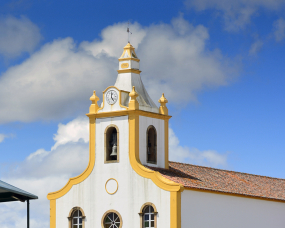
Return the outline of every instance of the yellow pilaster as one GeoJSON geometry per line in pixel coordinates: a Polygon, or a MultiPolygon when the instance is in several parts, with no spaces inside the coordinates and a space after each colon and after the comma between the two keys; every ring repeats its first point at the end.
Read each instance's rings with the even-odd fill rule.
{"type": "Polygon", "coordinates": [[[181,191],[171,191],[170,194],[170,228],[181,228],[181,191]]]}
{"type": "Polygon", "coordinates": [[[165,168],[168,169],[169,169],[169,119],[165,119],[164,122],[164,132],[165,136],[164,134],[165,138],[164,140],[165,148],[165,168]]]}
{"type": "Polygon", "coordinates": [[[50,228],[56,228],[56,200],[54,199],[52,200],[50,200],[50,228]]]}

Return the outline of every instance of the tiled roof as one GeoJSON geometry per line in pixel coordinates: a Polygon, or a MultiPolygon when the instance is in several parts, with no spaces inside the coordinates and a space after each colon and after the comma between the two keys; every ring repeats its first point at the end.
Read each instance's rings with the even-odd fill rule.
{"type": "Polygon", "coordinates": [[[165,177],[177,183],[183,184],[185,188],[191,189],[211,191],[229,194],[234,194],[244,196],[267,199],[272,200],[285,201],[285,179],[281,179],[249,174],[213,168],[206,167],[175,162],[169,162],[169,169],[167,169],[148,167],[161,173],[165,177]]]}

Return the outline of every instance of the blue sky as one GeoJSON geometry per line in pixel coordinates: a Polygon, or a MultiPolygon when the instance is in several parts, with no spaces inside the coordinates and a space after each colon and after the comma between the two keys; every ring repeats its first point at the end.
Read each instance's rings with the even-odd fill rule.
{"type": "MultiPolygon", "coordinates": [[[[285,178],[284,162],[285,158],[285,117],[284,79],[285,65],[285,20],[284,1],[278,0],[269,1],[239,0],[132,1],[49,1],[18,0],[20,1],[0,1],[0,130],[1,179],[40,196],[40,200],[34,203],[32,214],[32,227],[48,227],[49,210],[46,194],[62,187],[68,179],[84,170],[88,159],[88,146],[87,117],[83,117],[88,111],[90,103],[89,98],[95,88],[99,95],[106,87],[115,83],[116,78],[117,60],[127,42],[126,26],[129,20],[132,33],[131,40],[141,61],[142,79],[153,100],[157,101],[163,91],[168,101],[169,113],[173,116],[170,122],[170,158],[177,161],[281,178],[285,178]]],[[[0,207],[0,211],[18,219],[15,223],[11,220],[7,222],[4,215],[0,222],[6,227],[22,227],[25,222],[25,206],[20,207],[15,203],[0,207]]]]}

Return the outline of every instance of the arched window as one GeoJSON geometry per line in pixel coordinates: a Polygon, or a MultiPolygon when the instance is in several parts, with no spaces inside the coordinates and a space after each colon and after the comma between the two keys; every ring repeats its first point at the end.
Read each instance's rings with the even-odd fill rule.
{"type": "Polygon", "coordinates": [[[155,127],[151,125],[151,126],[148,127],[147,132],[147,162],[150,163],[156,164],[157,162],[157,135],[155,127]]]}
{"type": "Polygon", "coordinates": [[[110,125],[106,128],[105,133],[105,163],[116,162],[118,162],[119,154],[119,132],[117,126],[113,125],[110,125]]]}
{"type": "Polygon", "coordinates": [[[139,214],[141,219],[140,219],[141,224],[141,228],[156,228],[157,226],[157,211],[155,205],[151,203],[145,203],[141,208],[141,210],[139,214]]]}
{"type": "Polygon", "coordinates": [[[80,207],[73,207],[69,214],[68,220],[69,218],[69,228],[84,228],[85,226],[85,215],[83,211],[80,207]]]}
{"type": "Polygon", "coordinates": [[[102,220],[102,228],[121,228],[123,223],[121,215],[116,211],[114,210],[109,210],[103,215],[102,220]]]}

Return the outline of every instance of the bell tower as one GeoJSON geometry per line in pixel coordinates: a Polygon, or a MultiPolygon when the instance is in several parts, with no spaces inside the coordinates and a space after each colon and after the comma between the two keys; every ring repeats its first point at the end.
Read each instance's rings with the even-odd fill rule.
{"type": "MultiPolygon", "coordinates": [[[[130,124],[131,116],[136,116],[135,127],[134,131],[137,132],[138,138],[136,144],[139,148],[135,148],[136,157],[139,162],[144,165],[164,168],[168,168],[168,121],[170,118],[166,105],[167,101],[163,94],[159,101],[161,105],[157,107],[148,94],[141,79],[139,65],[140,60],[135,52],[135,48],[129,43],[124,48],[123,52],[119,59],[119,67],[117,79],[114,86],[110,86],[103,91],[103,100],[99,108],[97,102],[99,97],[94,98],[94,93],[91,99],[97,99],[91,105],[92,112],[88,114],[90,118],[95,116],[97,120],[109,117],[110,121],[111,127],[99,133],[104,135],[104,159],[105,163],[114,163],[119,162],[123,153],[127,153],[126,151],[122,151],[120,147],[120,142],[122,136],[117,126],[111,124],[117,117],[127,116],[130,124]],[[92,108],[94,104],[97,108],[92,108]]],[[[128,134],[134,134],[131,130],[128,134]]],[[[131,126],[125,126],[126,129],[131,126]]]]}

